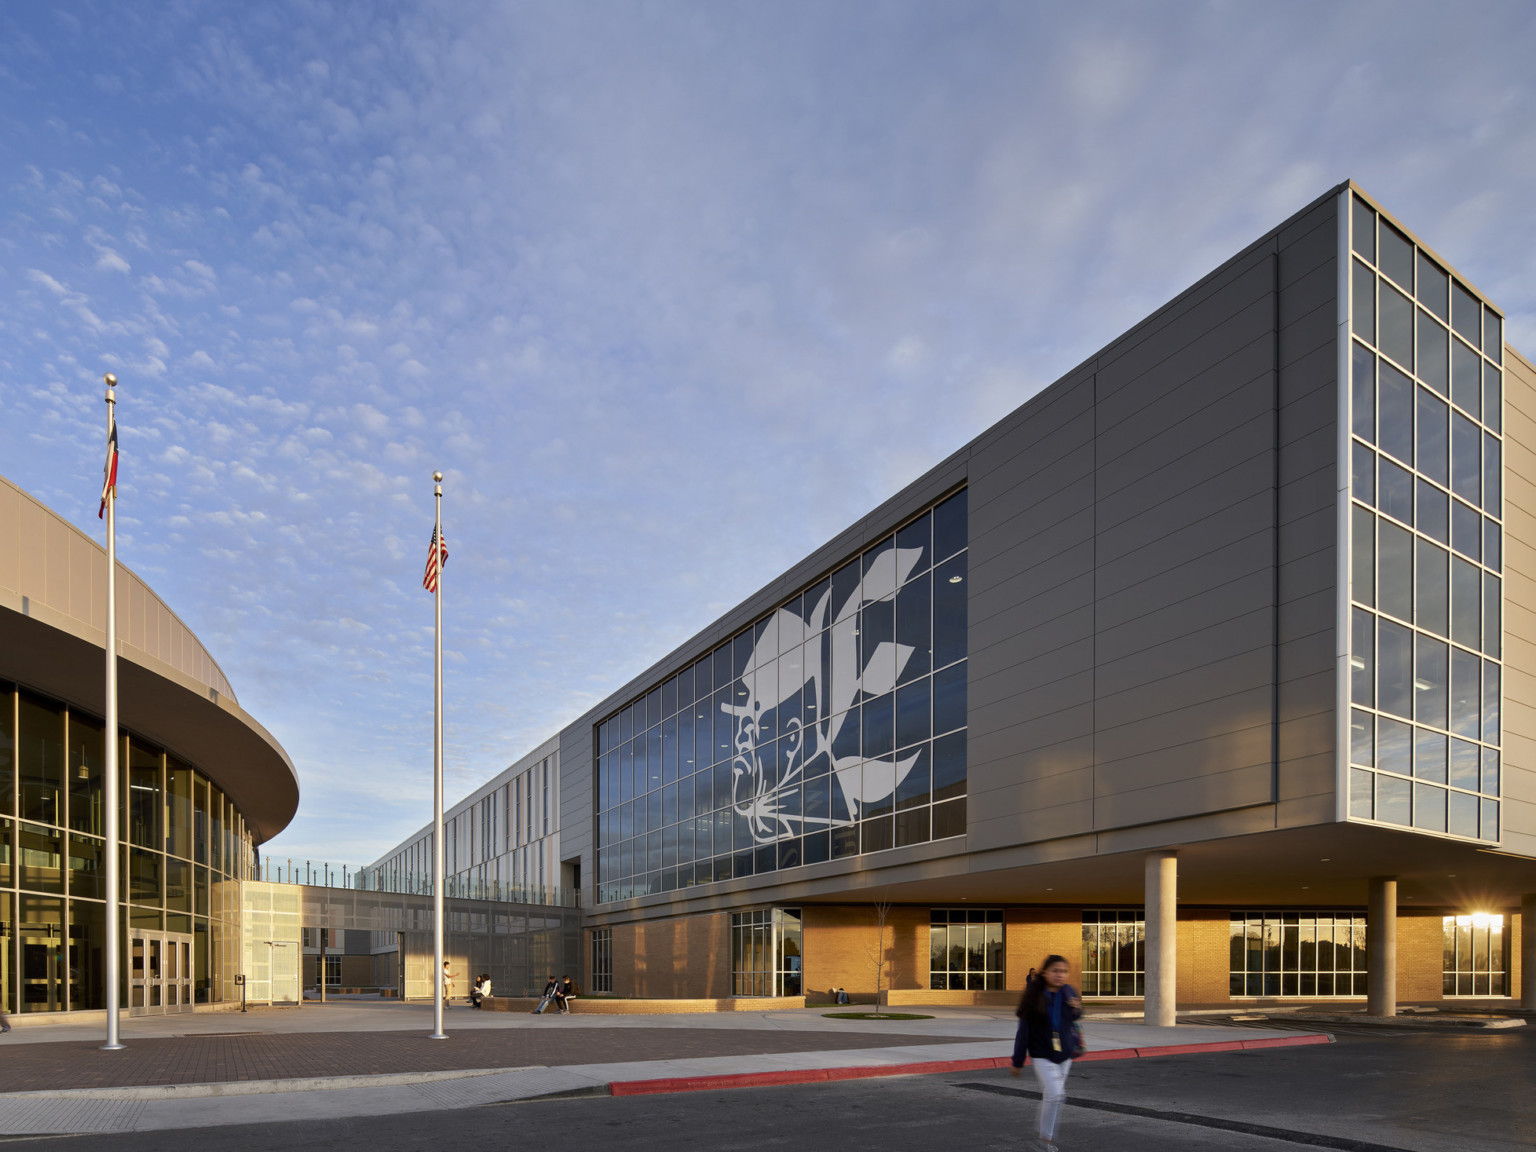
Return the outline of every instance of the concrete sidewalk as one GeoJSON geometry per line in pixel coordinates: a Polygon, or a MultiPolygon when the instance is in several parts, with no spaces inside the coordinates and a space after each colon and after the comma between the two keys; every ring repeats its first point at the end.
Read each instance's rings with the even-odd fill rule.
{"type": "MultiPolygon", "coordinates": [[[[293,1031],[294,1026],[320,1020],[273,1019],[263,1038],[273,1045],[342,1041],[361,1053],[395,1041],[423,1054],[421,1067],[383,1074],[220,1079],[6,1092],[0,1095],[0,1136],[139,1131],[354,1117],[462,1108],[572,1094],[609,1095],[688,1091],[893,1075],[987,1070],[1005,1067],[1010,1053],[1013,1020],[980,1010],[949,1010],[925,1021],[842,1021],[807,1012],[734,1015],[729,1029],[706,1024],[707,1017],[564,1017],[551,1029],[540,1029],[543,1017],[497,1027],[453,1017],[464,1041],[427,1042],[420,1032],[399,1033],[400,1017],[376,1017],[376,1025],[315,1033],[293,1031]],[[491,1042],[520,1040],[551,1051],[587,1053],[587,1059],[531,1062],[519,1066],[434,1068],[427,1065],[491,1042]],[[693,1054],[662,1058],[602,1059],[618,1050],[647,1054],[683,1050],[693,1054]]],[[[1199,1051],[1225,1051],[1329,1042],[1327,1034],[1227,1027],[1216,1040],[1209,1028],[1156,1028],[1120,1021],[1087,1021],[1088,1060],[1125,1059],[1199,1051]]],[[[16,1055],[71,1057],[69,1051],[25,1045],[16,1055]]],[[[202,1032],[181,1039],[235,1043],[249,1039],[202,1032]]],[[[128,1035],[130,1046],[175,1048],[177,1037],[162,1037],[159,1045],[128,1035]]],[[[100,1054],[108,1062],[124,1054],[100,1054]]]]}

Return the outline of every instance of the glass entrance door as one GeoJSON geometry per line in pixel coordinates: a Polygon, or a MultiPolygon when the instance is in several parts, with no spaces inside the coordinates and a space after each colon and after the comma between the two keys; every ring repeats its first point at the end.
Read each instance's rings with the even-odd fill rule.
{"type": "Polygon", "coordinates": [[[31,935],[23,934],[21,938],[21,1011],[26,1012],[59,1011],[65,1008],[64,967],[64,952],[62,938],[52,935],[31,935]]]}
{"type": "Polygon", "coordinates": [[[187,935],[132,929],[129,943],[129,1007],[131,1015],[159,1014],[193,1010],[192,983],[192,937],[187,935]]]}

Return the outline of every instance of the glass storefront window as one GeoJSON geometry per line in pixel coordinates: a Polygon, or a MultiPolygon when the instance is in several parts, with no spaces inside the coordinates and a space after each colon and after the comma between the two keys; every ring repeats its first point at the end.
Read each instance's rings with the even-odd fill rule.
{"type": "Polygon", "coordinates": [[[131,740],[129,746],[126,804],[129,843],[158,851],[162,849],[162,781],[163,759],[160,750],[137,740],[131,740]]]}
{"type": "Polygon", "coordinates": [[[192,800],[193,773],[190,768],[169,755],[166,762],[165,789],[165,850],[168,854],[186,859],[191,859],[193,831],[192,800]]]}
{"type": "Polygon", "coordinates": [[[103,816],[104,725],[77,711],[71,711],[69,718],[69,733],[66,770],[68,785],[69,826],[72,830],[100,836],[105,834],[103,816]]]}
{"type": "Polygon", "coordinates": [[[64,715],[61,707],[24,692],[18,695],[18,736],[19,814],[23,819],[56,825],[63,824],[62,785],[64,762],[64,715]]]}
{"type": "Polygon", "coordinates": [[[930,910],[930,988],[954,990],[1001,990],[1004,986],[1004,936],[1003,913],[1001,909],[970,909],[951,908],[930,910]]]}
{"type": "Polygon", "coordinates": [[[14,727],[14,713],[16,698],[14,687],[5,681],[0,681],[0,815],[10,815],[13,811],[13,794],[16,769],[14,727]]]}
{"type": "Polygon", "coordinates": [[[1480,914],[1445,916],[1443,920],[1443,995],[1448,996],[1505,996],[1508,985],[1507,957],[1503,914],[1480,914]]]}
{"type": "Polygon", "coordinates": [[[1106,910],[1085,910],[1082,915],[1083,958],[1082,963],[1083,996],[1138,998],[1144,995],[1145,985],[1144,959],[1145,924],[1142,909],[1110,909],[1106,910]]]}
{"type": "Polygon", "coordinates": [[[1230,994],[1235,997],[1306,997],[1365,996],[1366,992],[1366,918],[1363,914],[1320,912],[1233,912],[1230,925],[1231,955],[1230,994]]]}
{"type": "MultiPolygon", "coordinates": [[[[104,724],[97,718],[35,693],[0,683],[0,801],[0,904],[0,1004],[8,1011],[86,1010],[103,1008],[105,893],[104,724]],[[40,818],[18,821],[9,814],[21,793],[21,807],[40,818]]],[[[199,1003],[219,998],[208,980],[208,947],[228,929],[220,919],[209,920],[216,876],[186,859],[194,854],[209,855],[207,779],[171,757],[168,769],[159,750],[146,742],[120,735],[122,875],[125,927],[196,935],[201,976],[199,1003]]],[[[223,852],[231,868],[247,872],[252,849],[239,813],[214,789],[221,808],[223,852]]]]}
{"type": "Polygon", "coordinates": [[[20,887],[37,892],[63,893],[64,889],[62,832],[54,828],[24,823],[19,826],[18,855],[20,887]]]}
{"type": "Polygon", "coordinates": [[[803,994],[801,941],[802,937],[800,909],[774,908],[732,914],[732,996],[744,997],[796,996],[803,994]]]}

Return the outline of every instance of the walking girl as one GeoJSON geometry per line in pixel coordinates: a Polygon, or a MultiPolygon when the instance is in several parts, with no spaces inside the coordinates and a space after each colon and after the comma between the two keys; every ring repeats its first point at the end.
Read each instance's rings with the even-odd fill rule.
{"type": "Polygon", "coordinates": [[[1051,955],[1044,960],[1036,977],[1028,983],[1017,1012],[1020,1021],[1013,1052],[1011,1074],[1018,1077],[1028,1057],[1040,1086],[1041,1098],[1038,1147],[1044,1152],[1057,1152],[1054,1136],[1060,1112],[1065,1099],[1065,1083],[1073,1060],[1086,1049],[1077,1022],[1081,1015],[1081,999],[1077,990],[1067,983],[1070,970],[1068,961],[1060,955],[1051,955]]]}

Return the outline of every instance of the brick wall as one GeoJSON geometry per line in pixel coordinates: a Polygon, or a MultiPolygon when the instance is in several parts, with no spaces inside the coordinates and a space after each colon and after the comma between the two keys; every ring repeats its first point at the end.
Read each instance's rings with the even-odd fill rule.
{"type": "Polygon", "coordinates": [[[1177,1000],[1189,1004],[1224,1003],[1230,997],[1230,912],[1225,909],[1179,909],[1177,928],[1177,1000]]]}
{"type": "Polygon", "coordinates": [[[1028,971],[1039,966],[1046,955],[1057,954],[1064,956],[1071,964],[1073,984],[1079,983],[1083,953],[1082,938],[1082,909],[1075,907],[1036,907],[1010,908],[1005,911],[1005,985],[1008,990],[1022,991],[1028,971]]]}
{"type": "Polygon", "coordinates": [[[1517,998],[1521,996],[1523,974],[1521,960],[1521,943],[1525,926],[1520,912],[1515,912],[1506,919],[1510,927],[1506,934],[1506,948],[1511,950],[1509,967],[1511,982],[1510,994],[1517,998]]]}
{"type": "Polygon", "coordinates": [[[1442,999],[1443,994],[1442,971],[1444,950],[1443,941],[1443,909],[1410,909],[1399,906],[1397,922],[1397,999],[1402,1002],[1442,999]]]}
{"type": "MultiPolygon", "coordinates": [[[[803,909],[804,988],[821,992],[840,986],[850,993],[874,993],[876,986],[876,959],[881,951],[875,909],[869,905],[835,906],[807,905],[803,909]]],[[[927,988],[929,907],[896,906],[889,909],[884,936],[884,984],[886,988],[908,989],[927,988]]]]}
{"type": "Polygon", "coordinates": [[[731,946],[729,913],[712,914],[613,926],[614,993],[618,995],[663,998],[717,998],[731,995],[730,980],[731,946]]]}

